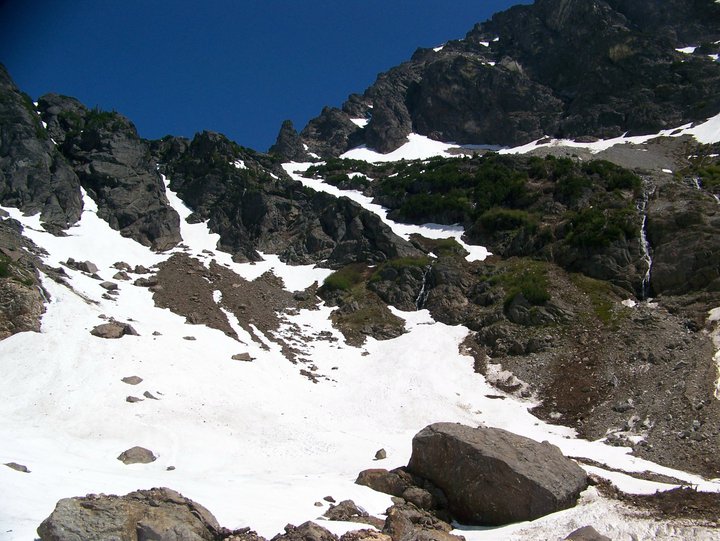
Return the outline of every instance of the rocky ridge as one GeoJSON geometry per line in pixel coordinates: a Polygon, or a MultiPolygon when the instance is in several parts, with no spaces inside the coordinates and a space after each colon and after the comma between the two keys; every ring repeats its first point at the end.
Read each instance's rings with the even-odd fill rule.
{"type": "Polygon", "coordinates": [[[514,7],[473,28],[464,38],[433,49],[418,49],[410,60],[384,73],[362,95],[352,94],[340,109],[327,107],[298,134],[286,123],[272,151],[288,160],[311,159],[310,153],[327,159],[362,144],[386,154],[402,145],[411,131],[441,141],[478,145],[519,145],[544,137],[614,137],[626,132],[647,133],[710,117],[720,111],[720,97],[717,93],[720,65],[707,55],[717,53],[720,23],[720,6],[710,0],[662,2],[658,0],[629,1],[615,0],[539,0],[531,5],[514,7]],[[685,54],[675,49],[701,45],[694,54],[685,54]],[[350,119],[367,119],[367,125],[361,128],[350,119]],[[289,151],[288,141],[296,141],[289,151]]]}

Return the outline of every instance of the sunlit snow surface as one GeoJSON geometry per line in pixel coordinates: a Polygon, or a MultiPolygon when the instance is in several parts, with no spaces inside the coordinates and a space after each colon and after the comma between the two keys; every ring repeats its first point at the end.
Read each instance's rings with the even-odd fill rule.
{"type": "MultiPolygon", "coordinates": [[[[24,474],[0,465],[0,540],[34,540],[36,528],[60,498],[100,492],[122,494],[141,488],[168,486],[207,506],[227,528],[250,526],[269,538],[282,530],[285,524],[315,519],[324,511],[313,504],[329,494],[337,500],[350,498],[378,517],[390,504],[390,497],[353,484],[358,472],[369,467],[396,467],[408,463],[412,436],[431,421],[456,421],[471,425],[485,424],[556,444],[569,456],[584,456],[626,471],[649,470],[671,475],[705,489],[718,490],[718,485],[626,455],[627,449],[575,439],[572,429],[544,424],[528,413],[531,402],[487,398],[500,393],[473,371],[473,360],[457,352],[468,329],[435,323],[426,311],[398,314],[407,320],[407,334],[390,341],[369,340],[363,348],[348,347],[329,323],[329,307],[285,317],[284,333],[297,326],[309,337],[325,330],[339,341],[307,340],[303,347],[326,379],[315,384],[299,374],[298,367],[283,357],[277,343],[265,350],[251,343],[243,344],[214,329],[185,323],[185,318],[154,306],[149,290],[119,280],[119,296],[114,300],[103,299],[99,281],[68,268],[67,272],[76,293],[46,278],[43,282],[52,299],[44,316],[41,333],[20,333],[0,342],[3,377],[0,382],[0,463],[19,462],[32,471],[24,474]],[[90,329],[103,321],[101,315],[130,322],[140,335],[107,341],[90,335],[90,329]],[[146,446],[159,456],[152,464],[125,466],[115,457],[134,445],[146,446]],[[141,396],[146,390],[161,398],[132,404],[125,401],[128,395],[141,396]],[[255,359],[252,363],[232,361],[231,356],[248,350],[255,359]],[[121,378],[134,375],[144,378],[137,387],[121,383],[121,378]],[[385,448],[389,458],[379,463],[373,460],[376,449],[385,448]]],[[[54,267],[70,258],[95,262],[103,279],[112,279],[116,261],[152,266],[181,250],[208,263],[212,258],[250,280],[271,268],[292,291],[324,279],[329,271],[307,267],[288,267],[271,255],[259,264],[238,264],[216,249],[217,237],[202,224],[181,223],[185,246],[159,255],[114,231],[97,216],[94,202],[86,195],[82,220],[62,238],[43,232],[37,217],[24,217],[15,209],[4,209],[25,225],[25,234],[50,253],[45,260],[54,267]]],[[[467,539],[559,539],[589,522],[615,539],[630,539],[630,532],[640,532],[639,539],[660,526],[621,517],[618,511],[590,488],[579,507],[532,523],[491,530],[463,530],[467,539]]],[[[602,472],[625,490],[645,493],[668,487],[618,473],[602,472]]],[[[168,198],[184,219],[190,211],[169,191],[168,198]]],[[[358,525],[320,522],[338,533],[358,525]]],[[[399,235],[410,234],[403,226],[389,222],[399,235]]],[[[355,195],[349,194],[373,212],[383,213],[355,195]]]]}

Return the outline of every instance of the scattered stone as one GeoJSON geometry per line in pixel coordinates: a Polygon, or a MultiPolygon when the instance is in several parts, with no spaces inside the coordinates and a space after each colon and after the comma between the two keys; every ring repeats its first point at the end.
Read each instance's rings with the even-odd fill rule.
{"type": "Polygon", "coordinates": [[[152,276],[147,278],[143,277],[137,278],[132,284],[139,287],[147,287],[149,288],[158,286],[158,280],[156,276],[152,276]]]}
{"type": "Polygon", "coordinates": [[[231,356],[233,360],[248,362],[252,362],[255,358],[250,355],[249,353],[245,352],[246,353],[242,353],[231,356]]]}
{"type": "Polygon", "coordinates": [[[113,267],[121,271],[131,271],[131,266],[125,262],[121,261],[113,264],[113,267]]]}
{"type": "Polygon", "coordinates": [[[270,541],[338,541],[338,538],[328,530],[310,521],[297,526],[289,524],[285,526],[285,534],[277,535],[270,541]]]}
{"type": "Polygon", "coordinates": [[[143,381],[143,378],[142,378],[138,376],[128,376],[130,377],[125,377],[121,379],[122,382],[131,385],[137,385],[143,381]]]}
{"type": "Polygon", "coordinates": [[[152,336],[160,336],[163,334],[158,331],[153,331],[152,336]]]}
{"type": "Polygon", "coordinates": [[[336,505],[331,504],[328,510],[323,515],[326,519],[334,521],[356,521],[356,519],[369,517],[369,514],[363,509],[359,507],[351,500],[344,500],[336,505]]]}
{"type": "Polygon", "coordinates": [[[349,532],[340,537],[340,541],[392,541],[391,537],[376,530],[363,529],[349,532]]]}
{"type": "Polygon", "coordinates": [[[173,471],[177,468],[174,466],[168,466],[166,469],[166,471],[173,471]]]}
{"type": "Polygon", "coordinates": [[[397,471],[389,471],[385,469],[370,469],[360,472],[355,482],[357,484],[369,487],[376,491],[395,496],[401,497],[405,490],[412,485],[412,481],[406,477],[408,475],[403,476],[397,471]]]}
{"type": "Polygon", "coordinates": [[[99,269],[95,264],[89,261],[85,261],[81,262],[76,261],[72,258],[70,258],[66,261],[65,265],[70,268],[76,270],[92,274],[98,273],[99,269]]]}
{"type": "Polygon", "coordinates": [[[143,447],[135,446],[123,452],[116,458],[121,461],[126,465],[140,463],[150,463],[156,460],[157,457],[153,454],[153,452],[143,447]]]}
{"type": "Polygon", "coordinates": [[[186,340],[190,341],[194,341],[197,339],[193,336],[184,336],[183,339],[186,340]]]}
{"type": "Polygon", "coordinates": [[[126,323],[112,321],[96,326],[90,331],[92,335],[102,338],[109,339],[117,339],[127,335],[139,336],[138,334],[132,326],[126,323]]]}
{"type": "Polygon", "coordinates": [[[402,497],[405,501],[411,503],[420,509],[431,510],[436,508],[437,504],[432,494],[428,491],[422,488],[414,486],[409,487],[403,492],[402,497]]]}
{"type": "Polygon", "coordinates": [[[133,396],[127,396],[126,398],[126,402],[131,403],[135,403],[143,401],[143,399],[133,396]]]}
{"type": "Polygon", "coordinates": [[[464,541],[463,537],[456,536],[449,533],[453,528],[450,524],[440,519],[428,512],[417,508],[411,504],[396,504],[387,510],[387,518],[382,533],[387,534],[394,540],[452,541],[464,541]]]}
{"type": "Polygon", "coordinates": [[[322,502],[318,501],[317,500],[314,504],[314,506],[318,507],[322,507],[324,504],[322,502]]]}
{"type": "Polygon", "coordinates": [[[611,541],[610,538],[603,535],[598,532],[591,526],[585,526],[570,533],[565,539],[567,541],[611,541]]]}
{"type": "Polygon", "coordinates": [[[5,463],[4,465],[10,468],[19,472],[26,473],[30,473],[30,470],[24,465],[14,462],[8,462],[10,463],[5,463]]]}
{"type": "Polygon", "coordinates": [[[413,438],[411,459],[408,465],[408,471],[436,484],[447,496],[448,510],[458,521],[469,524],[499,525],[530,520],[574,506],[580,493],[588,486],[587,474],[576,463],[562,455],[558,448],[546,442],[541,443],[495,428],[474,428],[452,423],[436,423],[425,428],[413,438]]]}
{"type": "Polygon", "coordinates": [[[215,517],[204,507],[168,488],[156,488],[149,490],[140,490],[123,496],[93,495],[59,500],[52,514],[37,528],[41,541],[81,541],[128,540],[149,541],[153,540],[212,541],[221,538],[221,529],[215,517]]]}
{"type": "Polygon", "coordinates": [[[155,400],[159,400],[159,398],[155,397],[153,394],[148,391],[143,392],[143,396],[149,399],[155,400]]]}
{"type": "Polygon", "coordinates": [[[384,448],[380,448],[375,454],[375,460],[382,460],[388,457],[385,449],[384,448]]]}
{"type": "Polygon", "coordinates": [[[145,267],[141,265],[136,265],[134,268],[133,272],[136,274],[149,274],[151,271],[145,267]]]}
{"type": "Polygon", "coordinates": [[[336,503],[336,501],[332,496],[328,495],[323,498],[326,502],[332,503],[336,503]]]}
{"type": "Polygon", "coordinates": [[[126,281],[130,280],[130,276],[124,271],[119,271],[113,275],[113,279],[126,281]]]}

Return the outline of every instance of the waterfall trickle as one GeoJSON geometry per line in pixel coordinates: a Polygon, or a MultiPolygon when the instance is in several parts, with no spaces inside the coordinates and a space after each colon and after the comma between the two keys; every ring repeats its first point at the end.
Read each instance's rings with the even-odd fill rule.
{"type": "Polygon", "coordinates": [[[642,215],[642,221],[640,233],[640,239],[643,252],[643,260],[647,266],[647,270],[643,278],[641,288],[641,299],[645,300],[649,297],[650,291],[650,284],[652,268],[652,262],[651,249],[647,234],[647,211],[649,203],[649,199],[655,191],[655,187],[646,181],[643,191],[643,195],[642,200],[638,202],[637,209],[642,215]]]}
{"type": "Polygon", "coordinates": [[[426,302],[429,292],[427,287],[427,283],[428,277],[432,268],[432,265],[428,265],[425,270],[423,276],[423,280],[421,289],[416,299],[415,304],[417,310],[421,310],[426,302]]]}

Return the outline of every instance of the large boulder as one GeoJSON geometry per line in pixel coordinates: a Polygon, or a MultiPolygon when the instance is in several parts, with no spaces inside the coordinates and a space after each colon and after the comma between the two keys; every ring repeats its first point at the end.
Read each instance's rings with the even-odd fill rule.
{"type": "Polygon", "coordinates": [[[409,471],[431,481],[446,493],[450,513],[460,522],[472,524],[500,525],[534,519],[573,506],[579,495],[588,485],[586,473],[576,464],[562,455],[558,448],[546,442],[540,443],[500,429],[488,428],[474,428],[454,423],[438,423],[426,427],[413,438],[411,459],[408,465],[409,471]]]}
{"type": "Polygon", "coordinates": [[[122,496],[94,495],[60,500],[51,514],[37,529],[41,541],[213,541],[220,538],[221,529],[215,518],[207,509],[176,492],[166,488],[157,488],[149,490],[141,490],[122,496]]]}

